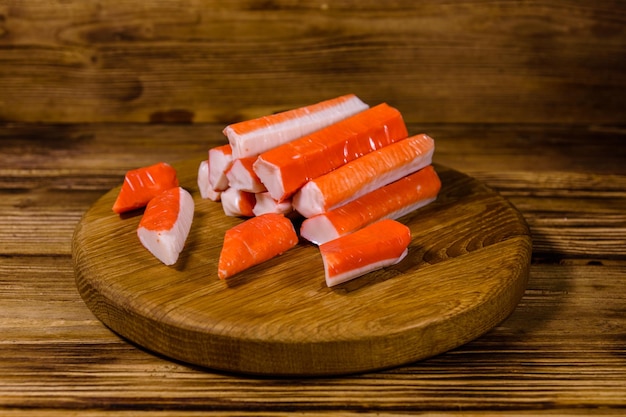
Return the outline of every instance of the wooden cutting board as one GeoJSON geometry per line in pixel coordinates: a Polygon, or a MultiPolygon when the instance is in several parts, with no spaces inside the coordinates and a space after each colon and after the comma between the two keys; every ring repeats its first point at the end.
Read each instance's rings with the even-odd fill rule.
{"type": "Polygon", "coordinates": [[[436,355],[466,343],[490,330],[510,314],[522,296],[527,282],[531,255],[531,237],[523,217],[507,200],[475,179],[443,166],[435,165],[443,186],[437,201],[400,219],[412,229],[412,240],[408,256],[400,263],[332,288],[326,287],[322,261],[316,246],[305,242],[276,258],[224,281],[217,278],[217,263],[225,230],[243,220],[225,216],[219,203],[201,199],[196,184],[199,159],[176,165],[181,185],[192,193],[196,204],[193,224],[183,252],[175,266],[165,266],[142,247],[135,233],[141,212],[119,217],[110,210],[120,188],[113,189],[98,200],[86,213],[75,230],[72,249],[78,290],[93,314],[115,332],[139,345],[177,360],[214,369],[252,374],[306,376],[343,374],[388,368],[436,355]]]}

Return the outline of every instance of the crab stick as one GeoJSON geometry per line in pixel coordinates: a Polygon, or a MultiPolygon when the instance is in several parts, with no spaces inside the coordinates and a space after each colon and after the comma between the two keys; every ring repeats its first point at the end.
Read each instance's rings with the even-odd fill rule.
{"type": "Polygon", "coordinates": [[[223,244],[218,262],[218,275],[219,279],[225,279],[242,271],[275,257],[293,247],[298,243],[298,237],[291,221],[283,215],[270,213],[250,218],[226,231],[223,244]]]}
{"type": "Polygon", "coordinates": [[[253,208],[253,214],[257,216],[268,213],[272,213],[287,214],[293,211],[293,206],[291,200],[289,199],[279,202],[275,200],[270,196],[268,192],[264,192],[255,194],[256,202],[253,208]]]}
{"type": "Polygon", "coordinates": [[[411,240],[411,232],[408,227],[394,220],[385,219],[372,224],[353,233],[328,242],[319,246],[324,266],[326,283],[328,288],[353,279],[368,273],[400,262],[408,253],[408,246],[411,240]]]}
{"type": "Polygon", "coordinates": [[[153,165],[128,171],[125,176],[123,184],[112,208],[114,212],[119,214],[128,211],[144,207],[156,195],[165,190],[179,185],[176,170],[169,164],[162,162],[153,165]]]}
{"type": "Polygon", "coordinates": [[[229,185],[227,175],[226,177],[226,172],[232,164],[233,160],[232,150],[230,145],[226,144],[209,149],[208,153],[209,167],[209,180],[215,191],[223,191],[227,189],[229,185]]]}
{"type": "Polygon", "coordinates": [[[221,193],[221,201],[223,210],[226,216],[243,217],[249,217],[254,216],[253,209],[256,203],[256,198],[255,194],[230,187],[221,193]]]}
{"type": "Polygon", "coordinates": [[[257,158],[255,157],[248,157],[244,158],[234,159],[231,166],[226,172],[226,176],[230,187],[240,190],[255,193],[265,192],[266,188],[261,182],[252,167],[257,158]]]}
{"type": "Polygon", "coordinates": [[[300,231],[302,237],[316,244],[321,244],[353,232],[379,220],[386,219],[396,219],[406,214],[430,203],[436,199],[441,186],[441,182],[432,165],[430,165],[418,171],[392,183],[377,189],[333,210],[311,217],[303,221],[300,231]]]}
{"type": "Polygon", "coordinates": [[[434,140],[427,135],[419,134],[402,140],[360,157],[326,174],[307,182],[293,197],[293,206],[301,214],[306,217],[311,217],[351,201],[380,187],[395,181],[431,164],[434,150],[434,140]]]}
{"type": "Polygon", "coordinates": [[[197,183],[201,198],[205,199],[209,199],[213,201],[220,201],[221,191],[215,191],[210,183],[209,178],[209,164],[208,160],[205,160],[200,163],[198,170],[197,183]]]}
{"type": "Polygon", "coordinates": [[[400,112],[394,108],[382,103],[308,135],[261,154],[254,164],[254,170],[273,198],[280,201],[292,195],[309,180],[329,172],[359,157],[407,137],[407,129],[400,112]]]}
{"type": "Polygon", "coordinates": [[[226,127],[223,132],[227,137],[232,148],[234,158],[241,158],[255,156],[273,148],[313,132],[366,109],[370,107],[354,95],[349,94],[307,106],[233,124],[226,127]]]}
{"type": "Polygon", "coordinates": [[[138,227],[137,232],[138,237],[144,247],[158,259],[166,265],[173,265],[177,260],[183,248],[191,227],[194,211],[194,201],[189,192],[179,186],[162,192],[151,200],[147,205],[138,227]]]}

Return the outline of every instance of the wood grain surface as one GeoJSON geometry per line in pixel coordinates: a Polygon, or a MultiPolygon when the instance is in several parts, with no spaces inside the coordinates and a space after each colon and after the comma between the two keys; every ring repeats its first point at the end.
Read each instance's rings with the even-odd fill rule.
{"type": "Polygon", "coordinates": [[[157,1],[0,0],[0,416],[212,416],[361,415],[394,416],[623,416],[626,406],[626,146],[626,6],[619,0],[412,1],[168,0],[157,1]],[[436,162],[466,174],[497,191],[521,212],[532,234],[533,248],[528,285],[519,304],[507,319],[483,335],[446,353],[386,370],[339,377],[254,377],[210,370],[163,357],[111,332],[87,307],[77,290],[71,256],[72,234],[84,214],[105,192],[118,185],[128,169],[162,160],[179,163],[204,153],[209,146],[225,143],[221,130],[226,123],[293,107],[345,93],[356,93],[369,103],[387,102],[401,110],[412,133],[427,132],[437,140],[436,162]]]}
{"type": "Polygon", "coordinates": [[[219,203],[200,198],[196,185],[200,156],[176,166],[181,184],[193,194],[195,202],[194,222],[183,253],[174,267],[165,266],[142,247],[135,234],[141,214],[128,218],[116,215],[111,209],[120,188],[115,188],[99,199],[78,224],[73,241],[73,253],[79,293],[96,316],[115,331],[144,347],[182,361],[215,369],[254,374],[304,376],[346,374],[388,368],[432,356],[459,346],[483,334],[506,318],[519,302],[527,283],[532,244],[527,225],[520,213],[503,197],[471,178],[443,166],[436,167],[443,184],[437,201],[400,219],[411,228],[412,238],[408,255],[403,262],[333,288],[326,287],[323,267],[318,247],[304,241],[284,254],[224,281],[217,278],[217,264],[225,231],[244,220],[226,216],[219,203]]]}
{"type": "Polygon", "coordinates": [[[355,93],[369,103],[388,102],[402,111],[408,122],[621,123],[626,101],[626,76],[623,70],[626,45],[626,9],[620,0],[598,0],[583,4],[579,0],[494,2],[477,0],[460,2],[400,1],[351,1],[235,0],[163,0],[148,3],[135,0],[82,1],[4,0],[0,2],[0,120],[32,122],[127,122],[228,123],[304,105],[344,93],[355,93]]]}
{"type": "Polygon", "coordinates": [[[504,195],[526,217],[533,239],[533,255],[526,292],[510,317],[482,336],[444,354],[384,371],[334,378],[255,378],[199,369],[152,353],[110,331],[92,314],[77,291],[71,256],[72,235],[85,212],[109,190],[118,185],[127,169],[155,161],[182,162],[203,153],[206,147],[222,143],[221,125],[84,125],[8,124],[0,128],[0,249],[0,414],[11,416],[50,416],[122,414],[147,416],[162,415],[353,415],[374,414],[386,416],[420,413],[442,416],[619,415],[623,413],[626,372],[624,352],[626,252],[626,202],[625,129],[619,126],[475,125],[409,125],[409,132],[428,131],[437,141],[436,162],[465,172],[504,195]]]}

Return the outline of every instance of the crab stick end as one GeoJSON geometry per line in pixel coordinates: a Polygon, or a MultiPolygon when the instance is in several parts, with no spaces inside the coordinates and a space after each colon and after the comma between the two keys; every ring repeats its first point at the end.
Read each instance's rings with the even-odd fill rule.
{"type": "Polygon", "coordinates": [[[237,159],[248,153],[243,145],[245,145],[241,135],[237,133],[235,129],[230,125],[223,128],[223,134],[227,137],[232,153],[233,159],[237,159]]]}
{"type": "Polygon", "coordinates": [[[300,234],[302,237],[315,244],[320,245],[340,237],[341,233],[336,228],[329,218],[325,214],[321,214],[309,218],[303,221],[300,228],[300,234]]]}
{"type": "Polygon", "coordinates": [[[202,199],[208,199],[214,201],[220,201],[221,193],[220,191],[215,191],[210,183],[209,174],[209,166],[208,159],[200,163],[198,170],[197,183],[200,194],[202,199]]]}
{"type": "MultiPolygon", "coordinates": [[[[161,219],[157,219],[159,212],[153,216],[150,214],[151,206],[149,204],[137,230],[137,234],[140,241],[145,248],[164,264],[169,266],[175,264],[179,256],[183,249],[185,242],[190,231],[194,212],[194,202],[192,196],[185,190],[179,187],[179,205],[176,219],[170,227],[162,227],[161,219]],[[154,217],[154,222],[149,218],[154,217]]],[[[162,211],[162,208],[155,204],[155,210],[162,211]]],[[[159,199],[158,195],[155,199],[159,199]]]]}
{"type": "Polygon", "coordinates": [[[255,194],[256,202],[253,208],[253,213],[255,216],[259,216],[263,214],[271,213],[280,214],[288,214],[293,211],[293,207],[291,199],[289,199],[279,202],[275,200],[266,192],[263,192],[255,194]]]}
{"type": "Polygon", "coordinates": [[[253,169],[254,171],[269,193],[275,200],[282,201],[286,197],[285,192],[285,188],[280,167],[263,159],[260,155],[259,157],[253,165],[253,169]]]}
{"type": "Polygon", "coordinates": [[[209,149],[208,153],[209,169],[209,181],[215,191],[223,191],[229,186],[227,177],[225,172],[229,169],[233,162],[232,150],[230,145],[222,145],[209,149]]]}
{"type": "Polygon", "coordinates": [[[252,210],[254,209],[256,196],[252,193],[236,189],[231,187],[221,193],[221,199],[223,211],[226,216],[235,217],[252,217],[254,214],[252,210]]]}
{"type": "Polygon", "coordinates": [[[227,170],[226,175],[230,187],[236,189],[253,193],[265,192],[266,189],[252,169],[252,166],[257,157],[250,157],[248,158],[243,158],[235,159],[229,169],[227,170]]]}
{"type": "Polygon", "coordinates": [[[315,181],[308,181],[293,197],[293,206],[295,210],[305,217],[309,218],[322,213],[326,211],[326,207],[324,195],[315,181]]]}

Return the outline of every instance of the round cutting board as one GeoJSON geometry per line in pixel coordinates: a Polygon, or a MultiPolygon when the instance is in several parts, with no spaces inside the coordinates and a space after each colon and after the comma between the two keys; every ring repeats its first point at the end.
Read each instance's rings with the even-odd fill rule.
{"type": "Polygon", "coordinates": [[[343,374],[389,368],[442,353],[482,335],[507,317],[523,295],[528,277],[532,242],[524,218],[506,199],[473,178],[441,165],[434,165],[443,184],[437,201],[398,220],[408,225],[413,233],[408,256],[397,264],[331,288],[325,285],[322,259],[316,246],[304,241],[281,255],[224,281],[217,278],[217,265],[225,230],[244,220],[223,215],[221,204],[200,198],[196,183],[199,159],[176,164],[181,185],[191,192],[196,203],[193,224],[184,249],[175,265],[166,267],[142,247],[135,232],[142,212],[121,216],[114,214],[111,208],[120,188],[105,193],[85,214],[75,230],[72,248],[77,288],[94,315],[113,331],[145,348],[178,360],[214,369],[252,374],[304,376],[343,374]]]}

